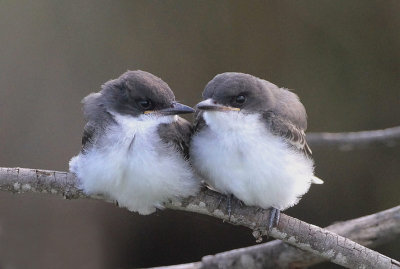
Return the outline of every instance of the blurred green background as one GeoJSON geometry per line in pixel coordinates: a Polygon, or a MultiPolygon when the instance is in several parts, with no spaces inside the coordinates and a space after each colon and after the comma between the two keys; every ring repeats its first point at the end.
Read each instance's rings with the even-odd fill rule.
{"type": "MultiPolygon", "coordinates": [[[[385,128],[400,124],[400,1],[150,1],[76,1],[58,1],[50,0],[22,1],[2,0],[0,6],[0,166],[68,170],[68,160],[79,152],[82,129],[84,124],[80,100],[91,92],[99,90],[101,84],[127,70],[141,69],[151,72],[165,80],[175,92],[177,99],[189,105],[199,102],[204,85],[217,74],[226,71],[237,71],[253,74],[283,87],[294,89],[306,107],[309,115],[309,131],[350,131],[385,128]]],[[[166,211],[149,216],[140,216],[100,201],[68,201],[45,195],[15,195],[0,192],[0,268],[126,268],[174,264],[199,260],[204,255],[255,244],[249,230],[232,226],[204,216],[166,211]]],[[[332,149],[314,149],[317,175],[325,180],[325,185],[314,186],[297,206],[286,211],[290,215],[320,226],[372,213],[398,205],[400,200],[400,160],[399,147],[344,152],[332,149]]],[[[399,238],[377,250],[393,258],[400,259],[400,242],[399,238]]],[[[325,264],[314,268],[338,268],[325,264]]]]}

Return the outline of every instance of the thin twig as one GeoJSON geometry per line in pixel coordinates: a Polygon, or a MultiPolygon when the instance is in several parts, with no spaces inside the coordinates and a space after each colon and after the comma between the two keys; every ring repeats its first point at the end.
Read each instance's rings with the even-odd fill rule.
{"type": "MultiPolygon", "coordinates": [[[[350,240],[316,226],[301,221],[281,213],[280,221],[276,228],[273,228],[269,235],[284,242],[340,265],[350,268],[359,268],[361,264],[367,268],[400,268],[400,263],[392,259],[360,245],[350,240]]],[[[33,169],[15,168],[0,168],[0,190],[11,191],[15,193],[32,192],[60,194],[69,199],[84,198],[88,197],[79,189],[77,180],[72,173],[33,169]]],[[[207,189],[203,189],[197,196],[185,199],[180,202],[173,202],[165,204],[166,208],[186,211],[209,215],[218,218],[235,225],[241,225],[252,229],[255,236],[259,238],[266,234],[265,225],[267,221],[269,210],[260,210],[254,207],[238,207],[233,214],[229,217],[226,211],[218,208],[219,200],[219,194],[207,189]]]]}
{"type": "Polygon", "coordinates": [[[400,144],[400,126],[379,130],[363,131],[356,132],[334,133],[307,133],[307,140],[311,147],[336,147],[342,150],[350,150],[358,148],[365,148],[373,146],[383,145],[391,147],[395,146],[400,144]]]}

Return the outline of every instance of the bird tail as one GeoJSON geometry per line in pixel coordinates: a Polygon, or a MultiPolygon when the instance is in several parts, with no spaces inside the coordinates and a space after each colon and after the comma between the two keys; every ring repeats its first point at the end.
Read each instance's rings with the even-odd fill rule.
{"type": "Polygon", "coordinates": [[[311,180],[311,183],[316,184],[322,184],[325,182],[319,178],[315,176],[313,176],[311,180]]]}

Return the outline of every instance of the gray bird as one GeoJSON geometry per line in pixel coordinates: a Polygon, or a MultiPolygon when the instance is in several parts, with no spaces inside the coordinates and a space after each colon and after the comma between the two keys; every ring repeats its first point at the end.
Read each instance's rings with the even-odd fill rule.
{"type": "Polygon", "coordinates": [[[141,214],[150,214],[158,208],[163,208],[163,203],[170,199],[177,199],[195,194],[199,188],[199,183],[194,176],[188,161],[188,146],[192,130],[189,122],[177,116],[177,114],[193,113],[193,109],[175,101],[175,96],[167,84],[159,78],[149,73],[142,71],[128,71],[118,78],[105,83],[100,92],[91,94],[83,99],[84,107],[84,113],[87,123],[84,129],[81,152],[70,160],[70,171],[76,174],[84,191],[89,194],[102,194],[118,201],[119,205],[141,214]]]}
{"type": "Polygon", "coordinates": [[[233,195],[249,206],[257,206],[265,209],[272,208],[268,225],[270,230],[278,222],[280,211],[297,204],[303,194],[308,191],[311,183],[321,184],[323,181],[314,176],[314,166],[310,149],[306,142],[305,133],[307,126],[307,118],[305,109],[297,95],[290,91],[248,74],[238,73],[224,73],[218,75],[207,84],[203,93],[203,101],[197,104],[197,110],[195,115],[194,134],[191,141],[190,150],[192,164],[199,175],[203,177],[208,184],[218,191],[229,196],[233,195]]]}

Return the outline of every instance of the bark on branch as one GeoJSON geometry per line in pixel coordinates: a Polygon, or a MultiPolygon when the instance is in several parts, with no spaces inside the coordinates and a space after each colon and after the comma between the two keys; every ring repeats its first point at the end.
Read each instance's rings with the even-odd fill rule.
{"type": "Polygon", "coordinates": [[[391,147],[395,146],[400,144],[400,126],[379,130],[363,131],[356,132],[336,133],[307,133],[307,140],[311,147],[336,147],[342,150],[350,150],[358,148],[366,148],[372,146],[383,145],[391,147]]]}
{"type": "MultiPolygon", "coordinates": [[[[298,248],[335,263],[350,268],[359,268],[361,264],[367,268],[400,268],[400,263],[392,259],[360,245],[350,240],[329,231],[288,216],[281,213],[281,218],[277,227],[272,229],[270,236],[283,241],[298,248]]],[[[43,170],[18,168],[0,168],[0,190],[9,191],[16,193],[29,192],[34,192],[56,194],[63,195],[66,199],[88,198],[78,187],[78,181],[72,173],[43,170]]],[[[235,225],[241,225],[249,228],[253,230],[253,234],[256,238],[260,238],[266,234],[265,225],[267,221],[269,210],[260,210],[254,207],[237,207],[230,218],[225,210],[219,208],[219,194],[207,189],[200,192],[197,196],[187,198],[180,202],[172,202],[165,204],[166,208],[204,214],[218,218],[235,225]]],[[[91,197],[97,199],[102,197],[91,197]]]]}
{"type": "MultiPolygon", "coordinates": [[[[275,240],[267,243],[220,253],[204,257],[201,262],[153,268],[156,269],[190,269],[213,268],[242,268],[265,269],[294,268],[305,268],[326,261],[320,257],[291,246],[279,240],[275,240]]],[[[375,247],[391,241],[400,235],[400,205],[393,208],[367,216],[342,222],[336,223],[325,228],[325,229],[338,234],[354,241],[364,246],[375,247]]]]}

